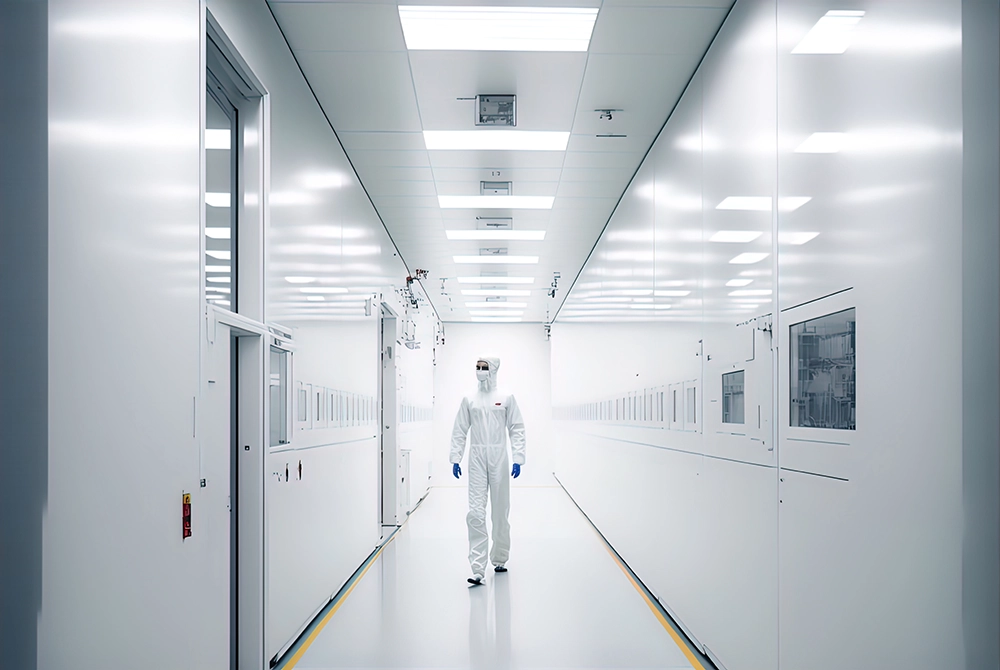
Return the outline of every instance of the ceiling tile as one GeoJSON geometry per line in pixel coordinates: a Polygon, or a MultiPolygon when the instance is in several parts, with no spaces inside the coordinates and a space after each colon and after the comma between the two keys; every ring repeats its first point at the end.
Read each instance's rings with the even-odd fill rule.
{"type": "Polygon", "coordinates": [[[422,131],[412,86],[406,53],[310,52],[298,52],[297,57],[319,100],[337,131],[422,131]]]}
{"type": "Polygon", "coordinates": [[[576,104],[587,61],[587,53],[463,52],[414,51],[409,54],[420,113],[425,130],[454,130],[475,128],[475,101],[455,99],[480,94],[517,94],[516,111],[518,130],[569,131],[572,127],[576,104]]]}
{"type": "Polygon", "coordinates": [[[271,2],[272,9],[279,26],[294,51],[318,50],[324,51],[406,51],[398,13],[395,4],[297,2],[293,3],[271,2]]]}
{"type": "Polygon", "coordinates": [[[433,173],[436,180],[441,181],[512,181],[516,183],[524,181],[559,181],[563,171],[559,168],[512,168],[501,170],[499,174],[492,174],[491,170],[479,168],[441,168],[433,168],[433,173]]]}
{"type": "Polygon", "coordinates": [[[670,7],[641,7],[609,6],[602,8],[595,26],[590,48],[590,54],[666,54],[703,53],[723,22],[728,10],[720,8],[670,7]]]}
{"type": "Polygon", "coordinates": [[[357,166],[403,167],[431,167],[427,151],[352,151],[349,155],[353,164],[357,166]]]}
{"type": "Polygon", "coordinates": [[[359,168],[362,178],[365,182],[377,180],[396,181],[433,181],[434,175],[430,167],[387,167],[367,165],[362,168],[359,168]]]}
{"type": "Polygon", "coordinates": [[[447,168],[466,168],[497,169],[502,170],[512,168],[561,168],[566,152],[552,151],[433,151],[429,153],[430,164],[436,169],[440,167],[447,168]]]}
{"type": "Polygon", "coordinates": [[[379,196],[427,196],[436,197],[437,193],[435,189],[435,185],[433,181],[403,181],[381,180],[373,180],[366,184],[366,188],[372,197],[379,196]]]}
{"type": "Polygon", "coordinates": [[[615,198],[619,197],[623,189],[617,182],[608,182],[593,181],[589,182],[564,182],[560,183],[557,194],[557,198],[570,197],[602,197],[615,198]]]}
{"type": "Polygon", "coordinates": [[[636,135],[630,134],[625,137],[598,137],[594,135],[579,135],[575,134],[571,136],[568,148],[569,152],[623,153],[643,155],[653,143],[656,135],[636,135]]]}
{"type": "Polygon", "coordinates": [[[657,134],[682,93],[700,59],[700,54],[634,55],[617,55],[595,54],[589,59],[573,131],[576,134],[596,134],[617,133],[651,135],[657,134]],[[621,109],[623,112],[612,112],[612,120],[601,119],[596,109],[621,109]]]}
{"type": "Polygon", "coordinates": [[[421,151],[425,150],[425,146],[422,133],[418,132],[365,132],[343,131],[338,131],[338,135],[345,148],[348,152],[368,150],[410,150],[421,151]]]}
{"type": "Polygon", "coordinates": [[[571,151],[566,153],[564,168],[627,168],[634,172],[637,168],[646,150],[640,152],[630,153],[603,152],[571,151]]]}

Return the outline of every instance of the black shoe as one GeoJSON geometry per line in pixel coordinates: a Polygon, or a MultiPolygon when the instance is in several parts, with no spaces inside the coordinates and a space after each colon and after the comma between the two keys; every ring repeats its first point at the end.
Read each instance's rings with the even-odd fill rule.
{"type": "Polygon", "coordinates": [[[468,578],[467,581],[471,584],[476,586],[484,584],[481,578],[476,578],[472,577],[474,578],[468,578]]]}
{"type": "Polygon", "coordinates": [[[496,571],[494,572],[500,573],[507,572],[507,568],[506,567],[501,565],[502,566],[495,566],[494,570],[496,571]]]}

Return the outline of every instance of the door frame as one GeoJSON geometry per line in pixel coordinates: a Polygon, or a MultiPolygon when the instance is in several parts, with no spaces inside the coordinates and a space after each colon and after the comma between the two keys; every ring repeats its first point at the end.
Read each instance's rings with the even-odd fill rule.
{"type": "MultiPolygon", "coordinates": [[[[260,670],[265,662],[264,635],[267,574],[266,565],[267,524],[265,509],[267,479],[265,475],[269,430],[268,402],[270,353],[271,346],[290,352],[294,351],[293,341],[285,334],[239,314],[211,305],[206,305],[206,329],[208,344],[215,344],[217,336],[234,337],[238,349],[232,358],[238,365],[236,376],[238,387],[235,391],[237,406],[237,472],[230,478],[237,483],[236,493],[230,491],[235,518],[237,539],[236,574],[237,602],[236,645],[238,670],[260,670]],[[219,325],[226,329],[226,333],[219,333],[219,325]]],[[[288,378],[292,379],[290,359],[288,378]]]]}

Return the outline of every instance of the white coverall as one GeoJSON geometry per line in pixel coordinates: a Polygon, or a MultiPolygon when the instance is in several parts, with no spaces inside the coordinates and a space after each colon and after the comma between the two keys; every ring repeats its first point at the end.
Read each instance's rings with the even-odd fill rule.
{"type": "Polygon", "coordinates": [[[524,465],[525,461],[525,433],[523,420],[514,396],[497,391],[497,372],[500,362],[498,358],[480,358],[489,364],[489,378],[480,382],[478,392],[463,399],[454,424],[450,454],[450,463],[461,463],[465,449],[467,433],[469,448],[468,477],[469,509],[467,519],[470,547],[469,557],[473,575],[480,578],[484,576],[488,543],[486,524],[487,493],[489,492],[492,510],[493,545],[489,560],[496,566],[503,566],[508,559],[510,544],[509,507],[510,473],[506,444],[509,431],[513,462],[524,465]]]}

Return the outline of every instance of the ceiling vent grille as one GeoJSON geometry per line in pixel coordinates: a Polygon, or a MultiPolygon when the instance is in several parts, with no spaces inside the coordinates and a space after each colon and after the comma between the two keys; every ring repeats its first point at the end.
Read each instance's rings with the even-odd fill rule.
{"type": "Polygon", "coordinates": [[[482,230],[513,230],[512,217],[501,218],[503,217],[477,217],[477,229],[482,230]]]}
{"type": "Polygon", "coordinates": [[[512,182],[486,181],[481,181],[481,195],[498,195],[507,196],[512,194],[512,182]]]}
{"type": "Polygon", "coordinates": [[[476,115],[475,126],[516,126],[516,95],[476,95],[476,115]]]}

